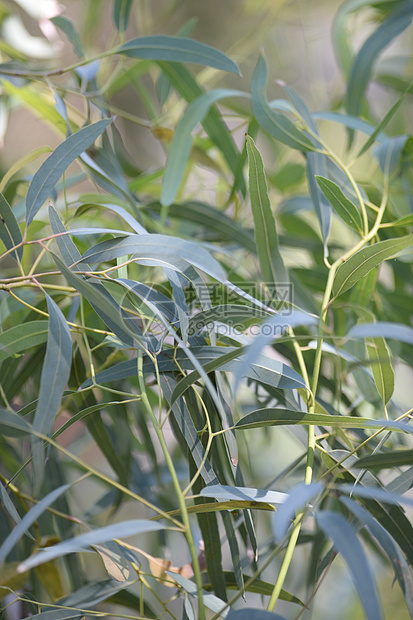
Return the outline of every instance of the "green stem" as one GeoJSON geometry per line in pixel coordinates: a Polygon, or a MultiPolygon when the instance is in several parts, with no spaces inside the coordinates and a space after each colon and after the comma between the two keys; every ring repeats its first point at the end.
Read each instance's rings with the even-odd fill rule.
{"type": "Polygon", "coordinates": [[[138,351],[137,366],[137,373],[139,385],[141,393],[142,402],[155,430],[164,455],[165,461],[169,471],[177,498],[178,498],[182,518],[185,529],[185,534],[191,557],[195,580],[196,581],[198,598],[198,616],[199,620],[205,620],[205,609],[203,603],[202,581],[200,568],[189,520],[189,516],[184,496],[182,492],[173,462],[167,445],[164,437],[151,406],[147,395],[143,372],[143,355],[142,351],[138,351]]]}

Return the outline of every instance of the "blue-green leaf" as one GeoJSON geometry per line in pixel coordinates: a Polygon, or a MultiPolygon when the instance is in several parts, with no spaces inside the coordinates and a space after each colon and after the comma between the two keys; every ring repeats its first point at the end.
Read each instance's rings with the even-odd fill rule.
{"type": "Polygon", "coordinates": [[[377,597],[375,583],[363,549],[352,526],[348,523],[344,517],[339,514],[329,511],[317,512],[316,519],[319,527],[324,531],[325,535],[332,539],[336,550],[341,553],[348,566],[367,618],[370,620],[383,620],[384,618],[380,603],[377,597]]]}
{"type": "MultiPolygon", "coordinates": [[[[21,518],[1,481],[0,482],[0,497],[1,501],[5,508],[16,524],[18,524],[21,522],[21,518]]],[[[25,530],[26,535],[34,541],[33,537],[28,530],[25,530]]]]}
{"type": "Polygon", "coordinates": [[[280,504],[286,501],[288,497],[288,494],[275,491],[270,491],[245,487],[240,487],[224,485],[210,485],[202,488],[200,495],[204,497],[213,497],[219,501],[225,501],[229,500],[258,502],[274,504],[280,504]]]}
{"type": "Polygon", "coordinates": [[[378,322],[376,323],[365,323],[357,325],[350,329],[346,336],[349,338],[360,338],[362,339],[372,337],[382,337],[397,340],[413,345],[413,328],[402,324],[387,322],[378,322]]]}
{"type": "Polygon", "coordinates": [[[81,551],[92,545],[106,542],[113,539],[124,538],[139,534],[157,531],[165,529],[165,525],[159,523],[154,521],[136,519],[134,520],[120,522],[103,527],[64,541],[55,545],[47,547],[38,552],[21,563],[18,568],[18,572],[24,572],[58,557],[61,557],[69,553],[81,551]]]}
{"type": "Polygon", "coordinates": [[[332,181],[321,176],[315,176],[316,180],[323,193],[341,219],[352,228],[362,233],[363,227],[360,213],[357,208],[344,194],[338,185],[332,181]]]}
{"type": "Polygon", "coordinates": [[[0,362],[16,354],[21,353],[32,347],[43,343],[47,341],[48,327],[48,321],[42,320],[38,321],[32,321],[14,326],[0,334],[0,362]]]}
{"type": "Polygon", "coordinates": [[[381,52],[400,34],[409,26],[413,17],[413,2],[408,1],[397,3],[395,10],[390,15],[365,42],[354,59],[347,90],[347,100],[346,105],[348,113],[357,116],[360,111],[364,94],[371,77],[374,63],[381,52]]]}
{"type": "MultiPolygon", "coordinates": [[[[33,422],[34,431],[46,435],[52,430],[53,423],[60,406],[62,397],[69,378],[72,358],[72,343],[70,331],[65,318],[61,311],[52,299],[46,295],[49,318],[48,338],[45,357],[42,370],[38,402],[33,422]]],[[[43,455],[43,444],[36,436],[33,440],[33,461],[37,488],[39,488],[43,477],[44,468],[42,463],[43,455]]]]}
{"type": "Polygon", "coordinates": [[[161,204],[168,206],[173,203],[177,192],[181,183],[192,145],[192,140],[191,133],[198,123],[202,123],[211,106],[218,101],[224,98],[236,96],[248,96],[247,94],[236,90],[224,89],[217,89],[204,93],[190,103],[176,127],[172,141],[170,145],[163,180],[161,199],[161,204]]]}
{"type": "Polygon", "coordinates": [[[303,509],[307,503],[319,494],[324,487],[321,481],[316,483],[310,484],[301,483],[295,486],[289,493],[285,501],[281,503],[274,516],[273,520],[275,537],[277,542],[281,542],[286,534],[288,529],[295,517],[297,511],[303,509]]]}
{"type": "Polygon", "coordinates": [[[252,78],[251,87],[252,104],[253,112],[258,122],[262,128],[281,142],[292,148],[304,151],[310,151],[314,150],[314,146],[310,140],[304,133],[297,128],[295,124],[282,114],[276,112],[269,106],[266,95],[266,90],[268,73],[267,64],[264,56],[260,55],[259,59],[252,78]]]}
{"type": "Polygon", "coordinates": [[[2,564],[7,556],[28,529],[53,502],[70,488],[70,484],[65,484],[55,489],[43,498],[28,511],[5,540],[0,548],[0,565],[2,564]]]}
{"type": "Polygon", "coordinates": [[[183,63],[187,62],[207,66],[226,71],[241,74],[236,63],[223,53],[212,47],[189,38],[165,35],[150,35],[152,36],[139,37],[127,42],[116,50],[115,52],[134,58],[183,63]]]}
{"type": "Polygon", "coordinates": [[[353,255],[338,268],[334,281],[334,294],[337,296],[351,288],[354,284],[382,262],[394,256],[400,251],[413,245],[413,235],[411,234],[405,236],[396,238],[388,239],[363,248],[353,255]]]}
{"type": "Polygon", "coordinates": [[[53,190],[57,182],[71,163],[89,147],[103,132],[108,126],[112,123],[113,119],[103,119],[91,125],[84,127],[69,137],[55,149],[55,150],[44,162],[34,176],[30,184],[26,198],[26,220],[28,226],[40,208],[53,190]]]}
{"type": "Polygon", "coordinates": [[[288,276],[278,246],[278,238],[275,220],[270,203],[262,158],[252,138],[246,135],[246,146],[249,164],[249,188],[254,224],[256,247],[264,282],[268,284],[281,284],[288,285],[288,276]]]}
{"type": "Polygon", "coordinates": [[[227,620],[286,620],[285,617],[275,613],[267,611],[254,608],[242,608],[244,609],[234,610],[232,608],[227,616],[227,620]]]}
{"type": "Polygon", "coordinates": [[[79,58],[83,58],[85,55],[82,43],[80,39],[79,34],[74,25],[66,16],[59,15],[51,18],[50,21],[61,30],[65,34],[72,45],[74,51],[79,58]]]}
{"type": "Polygon", "coordinates": [[[129,20],[130,11],[134,0],[114,0],[113,15],[113,20],[118,31],[123,33],[127,28],[129,20]]]}
{"type": "MultiPolygon", "coordinates": [[[[9,250],[22,242],[22,237],[20,229],[15,216],[10,206],[4,196],[0,192],[0,238],[7,250],[9,250]]],[[[11,253],[11,256],[17,260],[22,258],[23,252],[23,247],[20,247],[11,253]]]]}

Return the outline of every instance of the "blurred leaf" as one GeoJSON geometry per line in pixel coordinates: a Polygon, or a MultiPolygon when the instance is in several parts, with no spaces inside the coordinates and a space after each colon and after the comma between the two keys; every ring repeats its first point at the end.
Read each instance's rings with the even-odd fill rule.
{"type": "Polygon", "coordinates": [[[182,63],[185,62],[199,64],[204,66],[208,66],[225,71],[236,73],[240,75],[239,69],[235,62],[223,53],[212,47],[191,39],[183,37],[164,35],[153,35],[134,39],[117,48],[116,52],[130,57],[135,58],[182,63]]]}
{"type": "Polygon", "coordinates": [[[164,175],[160,203],[165,206],[172,204],[183,178],[185,169],[192,146],[192,140],[191,133],[198,123],[202,123],[210,108],[213,104],[222,99],[237,96],[247,96],[246,94],[236,90],[224,89],[216,89],[203,94],[191,102],[188,106],[176,127],[169,149],[164,175]]]}
{"type": "Polygon", "coordinates": [[[132,7],[133,0],[114,0],[113,13],[113,20],[118,31],[122,32],[126,31],[128,24],[130,11],[132,7]]]}
{"type": "Polygon", "coordinates": [[[341,553],[348,566],[365,613],[368,620],[383,620],[384,617],[382,612],[381,605],[376,594],[376,588],[371,571],[362,547],[352,526],[348,523],[344,517],[339,514],[328,511],[317,512],[316,519],[318,524],[325,534],[332,539],[335,547],[339,553],[341,553]]]}
{"type": "Polygon", "coordinates": [[[74,51],[79,58],[83,58],[85,55],[84,49],[78,33],[74,25],[67,17],[60,15],[50,18],[50,21],[56,26],[65,34],[72,45],[74,51]]]}
{"type": "Polygon", "coordinates": [[[334,294],[337,296],[349,289],[359,280],[375,267],[385,260],[394,256],[400,251],[413,245],[413,235],[410,234],[403,237],[388,239],[363,248],[353,255],[338,268],[334,281],[334,294]]]}
{"type": "Polygon", "coordinates": [[[282,541],[294,519],[298,510],[302,510],[308,502],[318,495],[324,488],[321,482],[310,484],[301,483],[295,486],[288,494],[286,500],[282,502],[273,518],[274,530],[276,541],[280,543],[282,541]]]}
{"type": "Polygon", "coordinates": [[[273,491],[269,491],[244,487],[240,487],[224,485],[208,485],[201,490],[200,495],[206,497],[213,497],[218,500],[223,500],[248,501],[260,503],[279,504],[285,502],[288,498],[288,494],[273,491]]]}
{"type": "Polygon", "coordinates": [[[164,525],[152,521],[144,520],[131,520],[117,523],[103,527],[64,541],[55,545],[44,548],[34,555],[22,562],[19,567],[19,572],[33,568],[51,560],[55,558],[61,557],[69,553],[78,552],[96,544],[103,543],[119,537],[126,538],[134,535],[166,529],[164,525]]]}
{"type": "MultiPolygon", "coordinates": [[[[165,572],[171,580],[176,582],[180,586],[187,592],[193,596],[197,597],[197,588],[196,584],[192,581],[186,578],[181,575],[168,571],[165,572]]],[[[205,606],[210,610],[215,613],[221,612],[222,609],[226,607],[226,603],[214,595],[204,591],[203,594],[203,602],[205,606]]],[[[227,608],[220,614],[223,618],[227,616],[227,608]]]]}
{"type": "Polygon", "coordinates": [[[243,609],[235,610],[231,609],[229,613],[226,617],[230,620],[287,620],[284,616],[271,612],[257,609],[253,608],[245,608],[243,609]]]}
{"type": "Polygon", "coordinates": [[[300,151],[312,151],[314,146],[304,133],[299,130],[294,123],[282,114],[275,112],[268,104],[266,96],[266,90],[268,73],[266,59],[261,53],[254,72],[251,84],[251,91],[253,112],[258,122],[262,128],[284,144],[300,151]]]}
{"type": "Polygon", "coordinates": [[[413,328],[408,326],[395,323],[385,322],[377,322],[375,323],[365,323],[357,325],[351,328],[347,334],[347,338],[357,338],[382,337],[401,341],[409,344],[413,344],[413,328]]]}
{"type": "Polygon", "coordinates": [[[48,157],[35,174],[30,184],[26,199],[26,220],[28,226],[40,208],[51,193],[59,179],[74,160],[94,142],[113,121],[113,119],[104,119],[85,127],[69,137],[55,149],[53,153],[48,157]]]}
{"type": "Polygon", "coordinates": [[[315,176],[316,180],[324,195],[342,220],[352,228],[356,230],[361,234],[363,229],[363,226],[360,213],[357,208],[344,194],[337,184],[326,178],[319,176],[315,176]]]}
{"type": "Polygon", "coordinates": [[[381,453],[377,453],[360,458],[354,465],[361,468],[378,468],[378,469],[398,467],[404,465],[409,465],[413,464],[413,450],[398,450],[396,451],[388,451],[381,453]]]}
{"type": "MultiPolygon", "coordinates": [[[[0,192],[0,238],[7,250],[9,250],[22,242],[22,237],[21,232],[14,214],[10,206],[4,196],[0,192]]],[[[11,255],[15,260],[22,259],[23,251],[23,247],[21,247],[11,253],[11,255]]]]}
{"type": "Polygon", "coordinates": [[[0,362],[16,354],[23,352],[32,347],[43,343],[47,341],[48,327],[49,323],[44,319],[39,321],[32,321],[12,327],[0,334],[0,362]]]}
{"type": "MultiPolygon", "coordinates": [[[[28,529],[43,513],[53,502],[70,488],[71,484],[65,484],[55,489],[47,495],[30,509],[29,509],[21,520],[4,541],[0,548],[0,565],[2,564],[7,556],[12,550],[28,529]]],[[[27,570],[19,568],[18,572],[24,572],[27,570]]]]}
{"type": "MultiPolygon", "coordinates": [[[[12,518],[16,524],[21,523],[21,518],[14,505],[2,482],[0,480],[0,498],[3,505],[6,510],[12,518]]],[[[35,541],[33,537],[27,529],[25,533],[31,540],[35,541]]]]}
{"type": "Polygon", "coordinates": [[[354,59],[348,83],[346,107],[349,114],[358,115],[362,104],[363,97],[371,77],[374,63],[381,52],[400,34],[409,26],[413,15],[413,3],[408,0],[397,4],[395,9],[390,15],[368,38],[362,46],[354,59]]]}

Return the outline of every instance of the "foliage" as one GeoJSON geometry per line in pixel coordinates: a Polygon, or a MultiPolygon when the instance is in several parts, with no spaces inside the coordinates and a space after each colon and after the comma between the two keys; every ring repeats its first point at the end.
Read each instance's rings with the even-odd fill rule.
{"type": "MultiPolygon", "coordinates": [[[[62,14],[49,21],[73,47],[74,62],[62,68],[55,57],[39,61],[9,43],[2,45],[2,96],[5,109],[28,108],[59,135],[59,144],[51,153],[48,145],[26,153],[3,174],[0,199],[2,255],[0,359],[1,365],[0,574],[3,602],[24,601],[24,614],[63,619],[104,614],[122,617],[158,618],[167,611],[173,618],[299,618],[341,557],[349,567],[366,619],[384,618],[375,558],[393,572],[404,607],[413,619],[413,528],[404,508],[413,503],[405,494],[413,484],[411,428],[403,385],[394,382],[403,366],[413,367],[411,323],[413,191],[411,137],[400,128],[412,85],[374,70],[384,48],[408,27],[413,16],[412,1],[341,3],[332,29],[337,58],[347,84],[345,95],[329,110],[314,114],[291,86],[284,86],[285,98],[268,101],[268,64],[263,52],[256,61],[250,89],[206,88],[198,65],[234,75],[231,84],[241,84],[238,66],[228,55],[191,38],[192,21],[174,36],[154,33],[129,39],[126,34],[140,2],[113,0],[113,46],[94,55],[86,37],[62,14]],[[165,167],[139,169],[125,147],[124,117],[163,139],[167,154],[165,167]],[[393,101],[387,114],[377,121],[369,103],[368,87],[373,78],[386,85],[393,101]],[[357,54],[348,27],[355,11],[362,19],[375,21],[357,54]],[[148,121],[119,108],[115,98],[127,89],[145,106],[148,121]],[[26,175],[35,161],[35,174],[26,175]],[[300,580],[290,578],[293,567],[300,580]]],[[[90,1],[88,24],[98,7],[90,1]]],[[[3,20],[14,10],[5,5],[3,20]]]]}

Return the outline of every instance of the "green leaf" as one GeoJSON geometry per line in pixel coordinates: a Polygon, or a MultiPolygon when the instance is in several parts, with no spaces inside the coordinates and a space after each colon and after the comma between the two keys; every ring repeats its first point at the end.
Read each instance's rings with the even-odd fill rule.
{"type": "Polygon", "coordinates": [[[294,410],[267,407],[263,409],[256,410],[242,417],[235,425],[235,429],[245,430],[255,428],[260,428],[268,426],[301,425],[318,425],[328,427],[353,428],[366,428],[377,429],[385,427],[392,428],[396,430],[402,430],[398,422],[384,421],[379,421],[372,419],[340,415],[331,415],[315,413],[307,413],[294,410]]]}
{"type": "Polygon", "coordinates": [[[324,531],[325,535],[331,538],[336,549],[342,555],[348,566],[367,618],[369,620],[384,620],[381,607],[376,594],[376,588],[371,571],[362,547],[352,526],[348,523],[344,517],[339,514],[329,511],[317,512],[316,519],[319,527],[324,531]]]}
{"type": "Polygon", "coordinates": [[[134,39],[117,48],[116,52],[129,57],[144,59],[183,63],[193,63],[211,67],[225,71],[232,72],[240,75],[239,69],[235,62],[223,53],[212,47],[189,38],[176,36],[160,35],[153,35],[134,39]]]}
{"type": "Polygon", "coordinates": [[[373,454],[369,456],[363,457],[354,463],[354,466],[362,468],[375,468],[379,469],[388,468],[392,469],[404,465],[409,465],[413,464],[413,450],[398,450],[396,451],[385,451],[387,452],[373,454]]]}
{"type": "MultiPolygon", "coordinates": [[[[21,522],[21,518],[14,505],[2,482],[0,480],[0,498],[3,505],[16,524],[18,524],[21,522]]],[[[25,533],[31,540],[35,540],[28,530],[26,530],[25,533]]]]}
{"type": "Polygon", "coordinates": [[[50,21],[65,34],[72,45],[74,51],[79,58],[83,58],[85,54],[82,43],[80,39],[79,34],[71,20],[64,16],[60,15],[50,18],[50,21]]]}
{"type": "Polygon", "coordinates": [[[402,324],[386,322],[378,322],[376,323],[365,323],[357,325],[350,329],[346,336],[349,338],[355,338],[382,337],[401,341],[413,345],[413,328],[402,324]]]}
{"type": "Polygon", "coordinates": [[[224,98],[238,96],[244,97],[248,94],[236,90],[224,89],[217,89],[204,93],[190,103],[177,125],[170,145],[163,179],[161,199],[161,204],[165,206],[172,204],[183,178],[185,169],[191,149],[192,143],[191,133],[198,123],[202,123],[211,106],[218,101],[224,98]]]}
{"type": "Polygon", "coordinates": [[[259,322],[262,319],[270,317],[270,313],[263,310],[245,305],[229,304],[222,304],[224,305],[215,306],[207,310],[199,312],[192,317],[189,322],[188,334],[192,336],[212,322],[217,321],[231,325],[240,326],[242,329],[246,325],[259,322]]]}
{"type": "MultiPolygon", "coordinates": [[[[0,565],[2,564],[7,556],[26,532],[31,525],[39,518],[48,507],[70,488],[70,484],[65,484],[55,489],[43,498],[28,511],[4,541],[0,548],[0,565]]],[[[18,572],[25,572],[25,569],[24,569],[18,572]]]]}
{"type": "Polygon", "coordinates": [[[114,0],[113,13],[113,20],[118,31],[121,32],[125,32],[127,28],[129,20],[130,11],[132,7],[133,0],[114,0]]]}
{"type": "Polygon", "coordinates": [[[398,3],[395,9],[390,15],[373,33],[365,42],[354,59],[347,89],[347,98],[346,105],[348,113],[357,116],[361,108],[363,97],[371,77],[374,63],[381,52],[400,34],[409,26],[413,15],[413,3],[412,1],[398,3]]]}
{"type": "Polygon", "coordinates": [[[55,545],[44,548],[21,563],[18,569],[19,572],[23,572],[62,556],[71,553],[81,551],[92,545],[106,542],[114,539],[125,538],[139,534],[144,534],[165,529],[165,525],[153,521],[139,519],[120,522],[97,529],[64,541],[55,545]]]}
{"type": "Polygon", "coordinates": [[[45,160],[34,176],[29,187],[26,199],[26,220],[28,226],[40,208],[51,193],[57,182],[71,163],[89,147],[103,132],[113,121],[113,119],[103,119],[78,131],[70,136],[56,148],[54,152],[45,160]]]}
{"type": "MultiPolygon", "coordinates": [[[[46,294],[49,317],[49,322],[46,352],[42,370],[38,402],[33,422],[34,431],[46,435],[51,431],[55,417],[60,407],[62,397],[68,381],[70,373],[72,354],[72,343],[70,331],[65,318],[61,311],[52,299],[46,294]]],[[[41,441],[35,437],[32,444],[33,448],[33,461],[37,487],[39,488],[42,480],[44,471],[43,458],[43,447],[41,441]]]]}
{"type": "Polygon", "coordinates": [[[394,380],[394,371],[391,362],[390,352],[385,340],[381,337],[376,337],[366,341],[368,356],[371,363],[372,370],[376,386],[381,399],[385,405],[390,400],[393,394],[395,385],[394,380]]]}
{"type": "Polygon", "coordinates": [[[288,284],[288,276],[278,246],[278,239],[275,220],[270,203],[262,158],[251,137],[246,135],[246,143],[249,165],[249,188],[254,224],[257,253],[259,258],[262,276],[265,282],[271,284],[288,284]]]}
{"type": "Polygon", "coordinates": [[[382,262],[394,256],[403,249],[410,247],[413,243],[413,235],[410,234],[405,236],[396,238],[388,239],[363,248],[354,254],[338,268],[334,281],[334,295],[337,296],[351,288],[354,284],[382,262]]]}
{"type": "Polygon", "coordinates": [[[286,501],[288,497],[288,494],[274,491],[270,491],[245,487],[240,487],[224,485],[209,485],[201,490],[200,495],[204,497],[213,497],[220,501],[231,500],[240,501],[248,501],[272,504],[280,504],[286,501]]]}
{"type": "Polygon", "coordinates": [[[314,151],[314,146],[307,136],[297,128],[295,124],[282,114],[275,112],[269,105],[266,96],[266,90],[268,74],[267,64],[264,56],[261,53],[254,72],[251,84],[251,91],[253,112],[258,122],[262,128],[281,142],[292,148],[302,151],[314,151]]]}
{"type": "Polygon", "coordinates": [[[278,508],[273,520],[273,529],[276,541],[279,543],[283,540],[298,511],[304,509],[306,505],[324,489],[322,481],[315,483],[299,483],[290,490],[286,499],[278,508]]]}
{"type": "Polygon", "coordinates": [[[16,437],[20,437],[30,432],[31,431],[31,427],[23,417],[16,413],[12,411],[6,409],[0,408],[0,431],[3,435],[7,436],[16,437]]]}
{"type": "Polygon", "coordinates": [[[21,353],[32,347],[43,343],[47,341],[48,327],[48,321],[42,320],[38,321],[33,321],[14,326],[0,334],[0,362],[16,354],[21,353]]]}
{"type": "MultiPolygon", "coordinates": [[[[263,595],[271,596],[274,586],[273,584],[258,579],[254,579],[250,584],[246,583],[245,591],[263,595]]],[[[226,571],[224,573],[225,583],[226,589],[237,590],[238,586],[235,579],[234,573],[226,571]]],[[[282,600],[295,603],[303,607],[305,607],[304,603],[298,598],[286,591],[282,590],[279,598],[282,600]]],[[[211,589],[211,585],[208,580],[208,576],[202,573],[203,584],[204,588],[208,590],[211,589]]],[[[247,580],[248,576],[246,576],[247,580]]]]}
{"type": "Polygon", "coordinates": [[[327,199],[337,213],[345,223],[362,234],[363,226],[360,213],[355,205],[345,196],[340,187],[330,180],[321,176],[315,176],[316,180],[320,188],[327,199]]]}
{"type": "MultiPolygon", "coordinates": [[[[3,242],[7,250],[9,250],[22,242],[22,235],[16,218],[10,206],[4,196],[0,192],[0,238],[3,242]]],[[[21,260],[23,253],[23,247],[20,247],[11,253],[11,256],[16,260],[21,260]]]]}
{"type": "Polygon", "coordinates": [[[227,617],[228,620],[286,620],[286,618],[276,613],[258,609],[254,608],[244,608],[236,610],[231,609],[227,617]]]}

